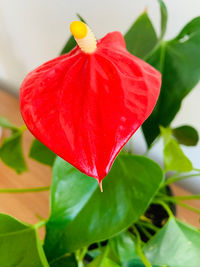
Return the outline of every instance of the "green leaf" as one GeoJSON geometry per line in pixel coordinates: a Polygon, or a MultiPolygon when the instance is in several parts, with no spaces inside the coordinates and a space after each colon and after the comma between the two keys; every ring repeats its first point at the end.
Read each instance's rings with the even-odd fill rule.
{"type": "Polygon", "coordinates": [[[60,55],[66,54],[67,53],[71,51],[77,44],[73,36],[71,35],[64,47],[60,53],[60,55]]]}
{"type": "Polygon", "coordinates": [[[5,267],[17,266],[24,267],[49,267],[37,233],[35,228],[33,226],[29,226],[22,223],[12,217],[5,214],[0,214],[0,266],[5,267]]]}
{"type": "Polygon", "coordinates": [[[157,39],[156,33],[149,17],[146,11],[145,11],[135,22],[124,36],[126,44],[127,50],[131,53],[138,57],[143,58],[153,49],[156,44],[158,40],[157,39]]]}
{"type": "Polygon", "coordinates": [[[104,267],[119,267],[122,265],[119,265],[110,259],[111,258],[106,257],[103,261],[102,263],[102,257],[100,254],[98,257],[93,260],[90,264],[89,264],[85,266],[91,267],[95,267],[99,266],[104,267]]]}
{"type": "Polygon", "coordinates": [[[179,110],[183,99],[188,95],[198,82],[200,78],[200,54],[199,50],[200,44],[200,17],[197,17],[188,24],[185,27],[175,39],[167,42],[162,41],[158,48],[148,56],[147,61],[162,72],[162,87],[158,102],[153,112],[143,125],[143,130],[148,146],[150,146],[159,133],[159,124],[165,127],[169,126],[179,110]]]}
{"type": "Polygon", "coordinates": [[[4,128],[6,128],[12,130],[17,130],[19,129],[10,122],[10,121],[5,118],[0,116],[0,126],[4,128]]]}
{"type": "Polygon", "coordinates": [[[96,258],[101,252],[99,248],[95,248],[97,249],[89,250],[88,250],[86,255],[88,255],[92,258],[96,258]]]}
{"type": "Polygon", "coordinates": [[[109,243],[111,247],[116,254],[119,258],[123,267],[144,267],[144,265],[141,261],[136,251],[136,248],[135,243],[133,239],[133,236],[128,232],[122,232],[122,233],[113,238],[109,240],[109,243]]]}
{"type": "Polygon", "coordinates": [[[172,129],[172,133],[174,137],[175,137],[179,144],[182,144],[188,146],[193,146],[197,145],[198,141],[199,141],[199,137],[198,133],[196,129],[188,125],[185,125],[172,129]]]}
{"type": "MultiPolygon", "coordinates": [[[[146,266],[142,263],[140,259],[135,259],[131,260],[122,264],[122,267],[144,267],[146,266]]],[[[152,267],[169,267],[165,265],[166,266],[162,265],[152,265],[152,267]]]]}
{"type": "Polygon", "coordinates": [[[78,13],[76,14],[80,21],[86,24],[86,22],[82,16],[78,13]]]}
{"type": "Polygon", "coordinates": [[[111,247],[116,254],[119,258],[121,262],[125,262],[138,257],[136,250],[135,244],[131,235],[129,232],[123,232],[118,235],[111,239],[110,239],[109,243],[111,247]]]}
{"type": "Polygon", "coordinates": [[[135,259],[131,260],[122,264],[123,267],[145,267],[145,266],[141,261],[140,259],[135,259]]]}
{"type": "Polygon", "coordinates": [[[188,172],[193,170],[193,167],[191,161],[186,157],[176,140],[172,138],[171,133],[172,135],[172,130],[168,128],[168,129],[161,127],[161,132],[164,139],[164,149],[163,151],[164,155],[164,159],[165,171],[169,171],[171,170],[181,172],[188,172]]]}
{"type": "Polygon", "coordinates": [[[96,266],[105,267],[118,267],[122,266],[117,263],[111,258],[110,258],[108,254],[109,254],[110,248],[109,244],[107,244],[107,246],[102,249],[100,250],[102,250],[100,254],[88,265],[86,266],[91,267],[98,267],[96,266]]]}
{"type": "Polygon", "coordinates": [[[7,165],[13,169],[19,174],[27,170],[27,167],[24,158],[22,148],[22,132],[20,131],[15,131],[17,132],[13,132],[11,136],[3,140],[3,143],[0,149],[0,157],[3,162],[7,165]]]}
{"type": "Polygon", "coordinates": [[[92,267],[98,267],[96,266],[105,267],[119,267],[122,265],[119,265],[109,258],[107,257],[103,258],[103,253],[101,253],[98,257],[93,260],[90,264],[89,264],[85,266],[92,267]]]}
{"type": "Polygon", "coordinates": [[[178,144],[174,139],[171,139],[170,142],[165,145],[164,152],[164,158],[165,170],[168,171],[172,170],[180,172],[188,172],[193,170],[193,167],[191,162],[185,155],[178,144]]]}
{"type": "Polygon", "coordinates": [[[45,248],[48,258],[52,259],[60,256],[66,253],[83,247],[95,242],[107,239],[117,234],[139,219],[146,209],[157,191],[163,179],[163,173],[159,165],[147,158],[141,156],[125,155],[120,155],[115,161],[110,172],[104,180],[103,184],[104,192],[100,193],[99,185],[95,179],[85,175],[60,158],[56,159],[53,169],[53,180],[51,190],[51,214],[48,222],[46,226],[47,230],[45,244],[45,248]]]}
{"type": "Polygon", "coordinates": [[[50,262],[50,267],[78,267],[77,261],[76,260],[74,254],[69,254],[57,259],[54,261],[50,262]]]}
{"type": "MultiPolygon", "coordinates": [[[[77,44],[73,36],[72,37],[72,34],[66,43],[64,47],[60,53],[60,55],[66,54],[67,53],[71,51],[77,44]]],[[[79,19],[81,21],[85,23],[86,23],[84,19],[78,14],[77,15],[77,16],[79,19]]]]}
{"type": "Polygon", "coordinates": [[[200,247],[200,232],[190,226],[172,218],[147,244],[144,249],[145,254],[152,264],[164,265],[172,267],[190,267],[188,266],[199,267],[200,257],[199,249],[200,247]]]}
{"type": "Polygon", "coordinates": [[[31,148],[29,153],[29,157],[30,157],[41,163],[51,166],[52,166],[55,160],[56,156],[56,155],[43,144],[36,139],[35,138],[31,146],[31,148]]]}
{"type": "Polygon", "coordinates": [[[162,39],[165,34],[167,27],[168,14],[167,9],[163,1],[162,0],[158,0],[160,6],[161,20],[161,29],[160,40],[162,39]]]}

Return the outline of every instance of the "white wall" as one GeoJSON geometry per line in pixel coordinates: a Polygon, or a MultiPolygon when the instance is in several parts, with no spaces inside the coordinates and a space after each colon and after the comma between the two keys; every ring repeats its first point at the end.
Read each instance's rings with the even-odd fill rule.
{"type": "MultiPolygon", "coordinates": [[[[83,0],[0,0],[0,81],[4,81],[15,88],[15,93],[19,88],[20,84],[27,73],[32,69],[46,61],[57,56],[70,34],[69,27],[70,22],[76,19],[76,12],[80,13],[87,21],[93,30],[97,37],[103,37],[108,31],[118,30],[124,33],[141,12],[147,7],[157,30],[159,30],[159,8],[156,0],[83,0]]],[[[165,0],[169,13],[169,18],[167,34],[167,38],[173,38],[187,22],[194,17],[200,15],[200,0],[194,0],[186,1],[180,0],[165,0]]],[[[185,123],[193,125],[200,131],[200,107],[199,103],[200,97],[199,85],[183,103],[182,109],[179,113],[173,124],[178,125],[185,123]]],[[[196,167],[200,168],[200,149],[195,148],[189,149],[186,148],[186,153],[191,155],[196,167]]],[[[153,155],[157,155],[158,160],[160,156],[156,151],[153,155]]],[[[140,139],[139,143],[144,141],[140,139]]]]}
{"type": "MultiPolygon", "coordinates": [[[[69,26],[70,22],[76,19],[76,12],[80,13],[88,22],[98,37],[101,37],[111,30],[118,30],[124,33],[132,23],[143,10],[147,7],[157,29],[159,24],[159,12],[157,0],[103,0],[99,1],[95,0],[0,0],[0,78],[8,81],[17,88],[27,72],[34,68],[45,61],[55,57],[60,51],[69,35],[69,26]]],[[[180,0],[165,0],[169,13],[169,20],[167,36],[169,38],[173,37],[188,20],[198,15],[200,10],[200,0],[194,0],[186,1],[180,0]]]]}

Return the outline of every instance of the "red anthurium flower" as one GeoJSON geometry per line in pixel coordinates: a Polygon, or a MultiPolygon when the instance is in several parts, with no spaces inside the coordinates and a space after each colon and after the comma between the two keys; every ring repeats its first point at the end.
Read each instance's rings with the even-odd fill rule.
{"type": "Polygon", "coordinates": [[[78,44],[70,53],[58,57],[45,63],[29,73],[23,82],[20,90],[21,112],[26,125],[36,138],[54,152],[84,173],[97,179],[101,183],[102,179],[107,175],[115,158],[122,148],[133,134],[150,115],[156,103],[160,91],[161,81],[161,74],[147,63],[129,53],[126,49],[124,38],[120,32],[113,32],[96,42],[94,35],[86,24],[74,21],[71,25],[71,30],[78,44]]]}

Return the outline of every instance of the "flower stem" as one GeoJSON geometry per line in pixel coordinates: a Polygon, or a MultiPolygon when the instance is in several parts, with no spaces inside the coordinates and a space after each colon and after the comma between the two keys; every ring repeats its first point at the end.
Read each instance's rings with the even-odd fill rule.
{"type": "Polygon", "coordinates": [[[29,188],[19,188],[21,189],[16,188],[12,188],[0,189],[0,193],[24,193],[35,192],[48,191],[50,188],[50,186],[45,186],[45,187],[29,188]]]}
{"type": "Polygon", "coordinates": [[[136,248],[138,254],[141,260],[145,266],[146,267],[152,267],[151,263],[148,260],[143,252],[141,245],[142,241],[141,240],[140,235],[136,227],[134,225],[132,226],[135,233],[137,239],[136,248]]]}

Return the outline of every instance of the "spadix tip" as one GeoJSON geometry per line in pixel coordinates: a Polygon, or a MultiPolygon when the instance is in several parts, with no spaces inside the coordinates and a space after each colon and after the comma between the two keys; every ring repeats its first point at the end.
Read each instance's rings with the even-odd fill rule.
{"type": "Polygon", "coordinates": [[[86,24],[80,21],[73,21],[70,25],[70,30],[73,36],[78,39],[82,39],[86,37],[88,30],[86,24]]]}

